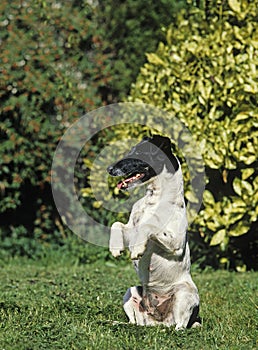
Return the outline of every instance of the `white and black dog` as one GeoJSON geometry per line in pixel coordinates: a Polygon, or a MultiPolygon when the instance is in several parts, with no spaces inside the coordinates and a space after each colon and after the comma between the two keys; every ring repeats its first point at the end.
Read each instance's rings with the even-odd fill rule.
{"type": "Polygon", "coordinates": [[[109,246],[112,254],[117,258],[127,246],[141,282],[141,286],[135,286],[128,289],[124,297],[124,309],[131,323],[142,325],[154,325],[163,324],[169,326],[175,325],[176,330],[193,327],[201,325],[198,315],[199,309],[199,300],[198,291],[190,275],[190,253],[187,238],[187,218],[184,197],[183,180],[180,163],[171,150],[171,143],[169,138],[156,135],[151,138],[145,138],[133,148],[123,159],[108,167],[107,171],[112,176],[121,176],[126,177],[116,185],[122,190],[133,188],[144,183],[148,183],[146,195],[134,204],[127,225],[116,221],[112,226],[109,246]]]}

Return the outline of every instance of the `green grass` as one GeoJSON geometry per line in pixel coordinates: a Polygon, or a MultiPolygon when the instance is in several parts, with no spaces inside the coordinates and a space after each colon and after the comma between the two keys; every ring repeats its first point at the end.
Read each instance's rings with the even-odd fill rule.
{"type": "Polygon", "coordinates": [[[76,264],[68,256],[60,257],[35,261],[22,258],[17,258],[0,264],[0,350],[59,349],[99,349],[103,350],[134,349],[155,349],[159,350],[166,349],[237,349],[257,349],[257,286],[258,274],[253,272],[241,274],[223,271],[194,272],[193,277],[199,289],[201,300],[201,316],[203,320],[203,328],[176,332],[172,328],[158,327],[139,327],[128,324],[122,308],[122,296],[128,287],[137,283],[137,277],[131,265],[124,262],[106,262],[102,259],[90,264],[76,264]]]}

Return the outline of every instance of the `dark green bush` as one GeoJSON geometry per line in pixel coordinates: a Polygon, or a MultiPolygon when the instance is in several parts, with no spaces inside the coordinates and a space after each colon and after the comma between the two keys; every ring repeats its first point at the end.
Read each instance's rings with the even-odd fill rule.
{"type": "Polygon", "coordinates": [[[151,52],[155,50],[159,41],[164,40],[164,34],[162,28],[168,26],[174,19],[180,9],[186,6],[186,0],[168,0],[152,1],[144,0],[140,1],[130,0],[123,0],[118,2],[115,0],[107,0],[98,2],[96,17],[97,22],[103,30],[102,38],[108,43],[108,50],[112,55],[109,68],[113,80],[106,86],[105,91],[106,96],[110,102],[118,101],[124,99],[129,93],[131,83],[135,81],[141,67],[146,60],[145,52],[151,52]]]}
{"type": "Polygon", "coordinates": [[[258,93],[258,76],[257,72],[258,56],[258,38],[257,13],[258,1],[236,0],[230,0],[222,2],[210,1],[210,7],[202,9],[192,7],[190,11],[183,11],[178,15],[177,22],[168,28],[166,46],[161,42],[156,52],[147,54],[148,62],[143,66],[131,93],[131,101],[140,101],[151,104],[171,112],[187,126],[203,151],[208,183],[204,194],[203,209],[191,230],[195,231],[201,246],[205,246],[207,256],[206,263],[212,255],[212,263],[241,268],[254,268],[257,260],[257,221],[258,181],[257,167],[258,111],[257,97],[258,93]],[[206,244],[210,244],[209,250],[206,244]]]}
{"type": "Polygon", "coordinates": [[[106,69],[107,55],[102,54],[102,43],[99,38],[97,29],[92,20],[93,12],[87,1],[70,1],[63,3],[49,0],[23,1],[16,0],[12,1],[1,1],[0,7],[1,45],[0,57],[1,65],[1,84],[0,89],[1,106],[0,133],[1,137],[0,160],[0,200],[1,237],[13,235],[14,240],[33,237],[44,242],[58,240],[59,235],[55,234],[55,230],[60,231],[61,226],[59,218],[54,208],[50,185],[50,172],[52,159],[57,143],[68,126],[87,111],[102,105],[101,89],[109,79],[106,69]]]}

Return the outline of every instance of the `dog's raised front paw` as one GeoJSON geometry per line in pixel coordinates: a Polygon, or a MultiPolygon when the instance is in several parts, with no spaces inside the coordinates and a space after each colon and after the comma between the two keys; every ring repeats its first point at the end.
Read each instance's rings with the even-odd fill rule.
{"type": "Polygon", "coordinates": [[[138,245],[131,248],[130,249],[130,256],[132,260],[135,260],[141,258],[141,257],[144,253],[146,249],[146,244],[141,244],[143,245],[138,245]]]}
{"type": "Polygon", "coordinates": [[[110,249],[111,254],[116,258],[117,257],[121,255],[122,251],[123,250],[117,249],[110,249]]]}

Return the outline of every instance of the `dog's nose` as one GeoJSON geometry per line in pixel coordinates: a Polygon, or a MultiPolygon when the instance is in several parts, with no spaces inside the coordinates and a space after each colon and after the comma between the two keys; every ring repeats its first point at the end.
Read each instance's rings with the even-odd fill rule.
{"type": "Polygon", "coordinates": [[[113,166],[111,165],[107,167],[107,172],[110,174],[112,172],[113,168],[113,166]]]}

